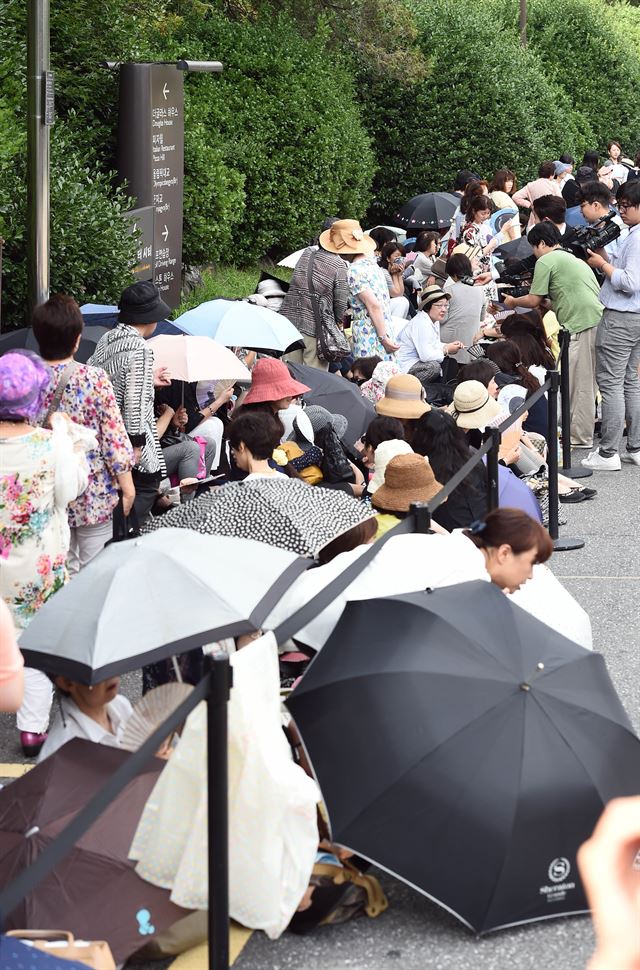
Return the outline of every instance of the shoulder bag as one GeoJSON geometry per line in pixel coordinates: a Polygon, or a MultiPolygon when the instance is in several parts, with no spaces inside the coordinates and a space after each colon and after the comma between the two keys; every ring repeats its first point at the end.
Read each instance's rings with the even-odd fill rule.
{"type": "Polygon", "coordinates": [[[316,332],[317,354],[319,358],[327,362],[339,362],[351,353],[351,348],[345,334],[335,321],[332,311],[323,314],[319,299],[314,287],[312,275],[313,271],[313,266],[317,252],[312,250],[309,257],[307,268],[308,289],[316,325],[316,332]]]}

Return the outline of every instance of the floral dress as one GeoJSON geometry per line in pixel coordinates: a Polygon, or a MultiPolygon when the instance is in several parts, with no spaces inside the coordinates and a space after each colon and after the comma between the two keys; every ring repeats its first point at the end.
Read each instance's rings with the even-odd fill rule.
{"type": "Polygon", "coordinates": [[[8,604],[17,628],[25,628],[36,612],[51,595],[64,585],[67,579],[66,560],[69,543],[69,529],[66,512],[68,502],[76,497],[87,480],[79,468],[80,461],[68,436],[42,429],[37,429],[18,437],[0,439],[0,597],[8,604]]]}
{"type": "Polygon", "coordinates": [[[377,355],[384,360],[395,360],[395,355],[386,351],[379,340],[376,330],[370,318],[366,307],[360,296],[363,291],[371,290],[381,304],[388,334],[393,336],[389,291],[383,272],[373,258],[366,257],[350,263],[348,270],[348,280],[352,318],[353,352],[355,357],[367,357],[377,355]]]}
{"type": "MultiPolygon", "coordinates": [[[[62,395],[59,410],[69,415],[73,421],[94,431],[98,441],[98,449],[88,452],[87,457],[89,468],[89,485],[79,498],[70,504],[68,510],[69,524],[72,528],[101,523],[110,519],[118,499],[117,476],[132,470],[133,452],[109,377],[102,368],[81,364],[77,364],[62,395]]],[[[60,377],[66,365],[62,363],[50,366],[56,377],[43,403],[42,419],[52,399],[60,377]]]]}

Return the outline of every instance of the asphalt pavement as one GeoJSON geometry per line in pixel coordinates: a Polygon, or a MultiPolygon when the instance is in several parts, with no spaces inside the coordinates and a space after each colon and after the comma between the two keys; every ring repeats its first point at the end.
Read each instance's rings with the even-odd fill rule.
{"type": "MultiPolygon", "coordinates": [[[[233,966],[239,970],[469,970],[583,970],[593,947],[593,934],[589,917],[564,918],[491,934],[479,939],[438,906],[385,873],[377,873],[390,901],[389,909],[377,919],[361,918],[336,927],[319,928],[308,936],[298,937],[286,933],[275,942],[258,932],[253,934],[233,966]]],[[[561,528],[561,535],[585,538],[582,550],[554,554],[552,569],[592,617],[595,649],[604,654],[611,676],[636,730],[640,730],[640,474],[636,466],[624,466],[620,473],[596,472],[588,483],[600,492],[594,501],[560,507],[569,524],[561,528]]],[[[0,714],[0,761],[14,766],[24,762],[13,718],[0,714]]],[[[124,676],[122,690],[134,701],[140,693],[139,674],[124,676]]],[[[161,970],[168,963],[147,964],[144,970],[161,970]]],[[[191,962],[191,970],[206,970],[205,962],[191,962]]],[[[473,873],[460,872],[460,879],[473,879],[473,873]]],[[[575,452],[577,462],[584,452],[575,452]]]]}

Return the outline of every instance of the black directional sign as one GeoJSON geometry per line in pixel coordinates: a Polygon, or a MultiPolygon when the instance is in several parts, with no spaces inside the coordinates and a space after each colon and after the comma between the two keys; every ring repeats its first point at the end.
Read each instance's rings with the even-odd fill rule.
{"type": "Polygon", "coordinates": [[[183,73],[173,65],[161,64],[128,64],[121,65],[118,153],[119,180],[126,181],[128,190],[140,207],[153,207],[153,277],[166,303],[174,309],[180,302],[182,262],[183,174],[184,166],[184,120],[183,73]]]}

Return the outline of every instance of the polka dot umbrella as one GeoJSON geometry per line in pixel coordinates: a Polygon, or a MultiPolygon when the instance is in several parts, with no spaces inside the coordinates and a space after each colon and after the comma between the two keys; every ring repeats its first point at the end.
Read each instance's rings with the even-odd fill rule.
{"type": "Polygon", "coordinates": [[[145,531],[166,527],[190,529],[196,532],[248,538],[287,550],[302,556],[315,557],[322,548],[340,535],[372,516],[371,509],[343,492],[312,485],[280,475],[272,478],[262,478],[227,484],[211,491],[207,494],[181,505],[162,516],[154,519],[145,527],[145,531]]]}

